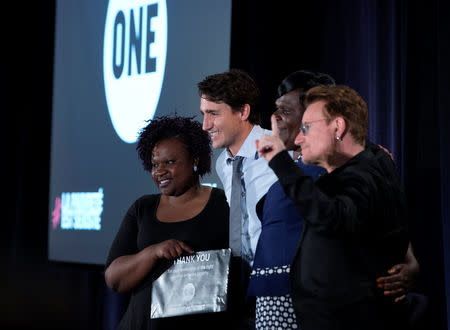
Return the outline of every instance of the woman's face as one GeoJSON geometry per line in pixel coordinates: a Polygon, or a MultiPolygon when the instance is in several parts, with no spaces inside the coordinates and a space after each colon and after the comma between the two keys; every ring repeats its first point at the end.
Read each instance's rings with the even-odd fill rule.
{"type": "Polygon", "coordinates": [[[152,151],[152,177],[155,183],[160,190],[162,194],[169,196],[179,196],[195,185],[198,178],[193,169],[194,165],[193,159],[187,150],[186,145],[176,138],[169,138],[158,142],[154,147],[152,151]]]}

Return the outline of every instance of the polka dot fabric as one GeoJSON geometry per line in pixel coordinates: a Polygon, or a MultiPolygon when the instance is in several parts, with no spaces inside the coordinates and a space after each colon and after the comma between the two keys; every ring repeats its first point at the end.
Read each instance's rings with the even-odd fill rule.
{"type": "Polygon", "coordinates": [[[252,270],[251,275],[252,276],[257,276],[255,277],[262,276],[269,276],[275,274],[280,274],[285,273],[289,274],[290,270],[290,266],[288,265],[285,265],[281,266],[270,267],[260,268],[256,268],[252,270]]]}
{"type": "Polygon", "coordinates": [[[270,330],[287,329],[300,329],[297,323],[290,295],[289,294],[282,296],[274,296],[256,297],[256,316],[255,321],[256,329],[266,329],[270,330]]]}

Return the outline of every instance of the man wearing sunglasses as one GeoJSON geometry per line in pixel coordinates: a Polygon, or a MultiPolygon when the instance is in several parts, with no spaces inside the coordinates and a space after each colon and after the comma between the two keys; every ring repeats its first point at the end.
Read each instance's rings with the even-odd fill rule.
{"type": "Polygon", "coordinates": [[[305,219],[301,238],[292,266],[292,298],[296,315],[303,329],[325,329],[329,330],[346,329],[404,329],[406,324],[406,305],[394,304],[392,300],[382,296],[376,289],[376,278],[388,268],[404,259],[408,244],[406,225],[406,209],[405,196],[391,159],[380,149],[365,148],[368,123],[368,111],[365,103],[354,89],[342,86],[318,86],[308,91],[306,95],[308,106],[303,116],[300,132],[294,142],[301,145],[302,158],[307,164],[324,166],[326,173],[314,182],[306,172],[293,164],[279,135],[276,119],[272,118],[272,136],[265,135],[257,143],[258,152],[267,160],[276,173],[285,192],[305,219]]]}
{"type": "MultiPolygon", "coordinates": [[[[268,193],[260,201],[257,207],[259,216],[262,223],[262,230],[258,243],[249,288],[249,294],[257,297],[256,308],[256,325],[260,327],[279,326],[261,318],[267,312],[265,306],[270,301],[274,307],[281,299],[291,304],[289,293],[290,289],[289,270],[302,230],[302,220],[296,209],[281,188],[280,184],[276,182],[269,189],[268,193]]],[[[307,71],[295,71],[283,80],[278,89],[278,98],[276,102],[276,110],[273,114],[276,119],[280,137],[293,158],[304,171],[315,179],[323,172],[323,168],[303,164],[301,160],[301,148],[293,142],[301,130],[304,135],[308,134],[311,128],[315,123],[325,119],[320,119],[301,123],[305,108],[303,104],[303,98],[307,91],[313,87],[320,85],[334,86],[335,82],[333,78],[326,74],[307,71]]],[[[405,257],[405,263],[396,265],[387,271],[390,275],[378,279],[378,285],[385,296],[392,296],[395,301],[399,302],[405,299],[405,294],[411,287],[419,268],[410,246],[405,257]]],[[[292,325],[287,320],[295,320],[295,315],[288,314],[285,324],[292,325]]],[[[368,142],[369,148],[379,149],[379,147],[368,142]]],[[[275,322],[279,322],[278,317],[275,322]]]]}

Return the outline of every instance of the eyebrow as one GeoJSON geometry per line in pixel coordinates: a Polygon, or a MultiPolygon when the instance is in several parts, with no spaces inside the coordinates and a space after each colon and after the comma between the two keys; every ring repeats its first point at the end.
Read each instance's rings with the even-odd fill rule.
{"type": "MultiPolygon", "coordinates": [[[[211,113],[216,112],[219,110],[211,109],[207,109],[203,111],[205,112],[203,113],[211,113]]],[[[204,112],[200,110],[202,113],[204,112]]]]}

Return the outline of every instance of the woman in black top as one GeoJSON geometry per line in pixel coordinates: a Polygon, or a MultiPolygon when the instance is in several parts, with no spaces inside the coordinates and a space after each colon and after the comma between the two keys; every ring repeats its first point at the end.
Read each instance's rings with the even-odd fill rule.
{"type": "Polygon", "coordinates": [[[228,247],[228,224],[229,210],[223,190],[200,185],[199,177],[210,171],[211,161],[210,136],[203,131],[200,124],[188,118],[178,117],[164,117],[152,121],[140,134],[137,149],[145,170],[149,171],[162,194],[142,196],[130,207],[112,244],[106,264],[105,279],[108,286],[117,292],[131,292],[131,299],[127,310],[119,325],[119,329],[172,329],[183,328],[209,329],[212,323],[226,328],[226,313],[199,314],[190,316],[150,319],[151,293],[152,282],[168,263],[183,254],[204,250],[219,249],[228,247]]]}

